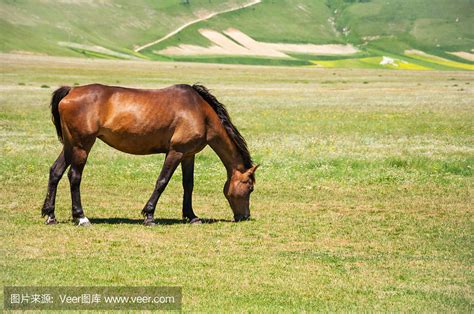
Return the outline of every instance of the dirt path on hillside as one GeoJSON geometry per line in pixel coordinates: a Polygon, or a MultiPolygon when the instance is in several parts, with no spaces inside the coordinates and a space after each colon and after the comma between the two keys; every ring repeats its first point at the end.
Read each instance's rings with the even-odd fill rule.
{"type": "Polygon", "coordinates": [[[169,33],[163,37],[159,39],[141,46],[134,49],[135,52],[139,52],[142,50],[159,43],[173,36],[182,30],[193,24],[209,19],[217,15],[234,11],[246,8],[257,4],[261,2],[261,0],[252,0],[252,1],[242,6],[239,6],[228,9],[221,11],[212,13],[202,18],[197,19],[189,22],[183,25],[169,33]]]}

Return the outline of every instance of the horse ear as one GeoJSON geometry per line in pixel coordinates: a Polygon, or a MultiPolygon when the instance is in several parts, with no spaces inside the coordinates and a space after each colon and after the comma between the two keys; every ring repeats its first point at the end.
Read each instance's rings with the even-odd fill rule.
{"type": "Polygon", "coordinates": [[[250,174],[254,174],[256,170],[257,170],[260,165],[261,164],[258,164],[253,166],[248,170],[246,171],[250,174]]]}

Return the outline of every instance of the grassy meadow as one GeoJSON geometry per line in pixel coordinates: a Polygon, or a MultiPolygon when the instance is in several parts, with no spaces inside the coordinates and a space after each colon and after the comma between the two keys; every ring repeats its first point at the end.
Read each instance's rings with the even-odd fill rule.
{"type": "Polygon", "coordinates": [[[276,67],[74,59],[56,57],[0,55],[2,66],[0,97],[0,230],[2,241],[0,260],[2,285],[77,286],[152,286],[167,285],[183,287],[183,311],[223,311],[282,312],[321,311],[404,311],[473,312],[473,255],[474,73],[465,71],[397,71],[366,69],[322,69],[307,67],[276,67]],[[157,207],[156,218],[160,224],[152,228],[142,226],[141,209],[151,193],[163,161],[163,155],[133,156],[118,152],[98,140],[92,151],[82,179],[82,196],[85,212],[93,224],[91,228],[78,228],[71,223],[69,185],[66,177],[59,185],[56,212],[60,225],[44,226],[39,211],[45,195],[49,168],[61,150],[50,118],[49,103],[51,92],[60,85],[88,84],[93,82],[147,88],[160,88],[176,83],[200,83],[210,88],[227,107],[234,122],[247,140],[254,160],[262,165],[257,174],[257,184],[251,199],[252,221],[232,224],[232,213],[222,193],[225,171],[217,156],[207,147],[196,159],[194,212],[213,223],[190,225],[181,223],[181,170],[177,170],[157,207]]]}

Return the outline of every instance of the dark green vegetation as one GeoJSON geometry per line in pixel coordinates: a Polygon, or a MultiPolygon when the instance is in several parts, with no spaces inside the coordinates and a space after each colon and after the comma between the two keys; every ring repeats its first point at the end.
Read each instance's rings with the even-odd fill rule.
{"type": "Polygon", "coordinates": [[[336,17],[337,29],[342,32],[345,26],[348,33],[347,38],[349,42],[362,45],[367,44],[368,48],[379,49],[402,54],[405,49],[415,48],[428,52],[442,54],[446,51],[470,51],[474,46],[474,37],[471,29],[474,22],[474,17],[471,13],[473,8],[473,2],[469,0],[452,1],[442,0],[427,1],[423,0],[399,0],[393,1],[379,0],[361,1],[339,0],[329,0],[331,8],[337,10],[336,17]]]}
{"type": "Polygon", "coordinates": [[[70,1],[25,1],[1,0],[0,7],[2,14],[0,21],[0,39],[3,43],[0,49],[5,52],[18,51],[28,51],[56,55],[80,55],[99,58],[124,58],[113,54],[98,51],[92,47],[96,45],[131,56],[155,60],[282,65],[304,65],[312,62],[325,67],[345,67],[380,68],[380,58],[372,60],[371,65],[360,59],[364,56],[375,57],[388,56],[415,64],[404,69],[431,69],[448,70],[457,68],[472,69],[474,62],[446,53],[457,51],[471,52],[474,47],[472,27],[474,20],[472,0],[397,0],[393,1],[379,0],[263,0],[259,4],[243,9],[218,15],[208,20],[194,24],[168,39],[137,53],[132,49],[162,37],[185,23],[213,12],[217,12],[249,2],[244,0],[192,0],[188,6],[177,0],[155,1],[145,0],[133,1],[115,0],[93,1],[80,0],[70,1]],[[222,32],[230,27],[236,28],[258,41],[275,43],[352,44],[362,51],[359,55],[336,58],[336,62],[330,64],[317,62],[327,58],[310,55],[292,55],[293,60],[232,56],[200,56],[170,57],[157,54],[163,48],[185,44],[208,46],[212,43],[197,31],[203,27],[222,32]],[[451,60],[463,63],[466,67],[441,64],[435,60],[424,60],[414,59],[403,52],[408,49],[416,49],[451,60]],[[80,49],[66,45],[60,46],[57,42],[70,42],[83,45],[80,49]]]}
{"type": "Polygon", "coordinates": [[[342,311],[402,311],[473,312],[473,217],[474,113],[472,72],[417,72],[368,70],[285,68],[65,59],[44,57],[2,56],[4,74],[0,96],[0,183],[1,281],[3,285],[175,285],[184,287],[184,311],[252,311],[256,312],[337,310],[342,311]],[[94,225],[89,229],[74,227],[70,220],[70,200],[67,179],[61,183],[57,203],[58,226],[43,226],[40,211],[46,188],[49,167],[61,149],[51,122],[48,105],[52,90],[61,84],[98,82],[148,88],[164,87],[174,83],[201,83],[209,87],[227,107],[234,121],[248,141],[255,160],[262,165],[257,174],[257,186],[252,198],[252,221],[238,224],[229,222],[233,215],[222,193],[225,171],[217,156],[208,148],[198,155],[196,168],[195,211],[201,217],[223,221],[195,226],[181,224],[181,175],[179,169],[159,202],[156,216],[162,224],[151,229],[141,226],[140,211],[152,190],[163,160],[163,156],[132,156],[115,151],[98,140],[85,169],[82,188],[84,209],[94,225]]]}

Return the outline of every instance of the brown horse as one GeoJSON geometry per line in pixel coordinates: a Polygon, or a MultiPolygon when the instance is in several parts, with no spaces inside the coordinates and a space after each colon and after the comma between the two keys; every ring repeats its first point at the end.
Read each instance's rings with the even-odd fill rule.
{"type": "Polygon", "coordinates": [[[81,177],[89,153],[96,139],[100,139],[112,147],[127,153],[140,155],[160,153],[165,153],[166,157],[152,194],[142,211],[145,225],[153,225],[155,208],[160,197],[177,167],[181,163],[184,189],[182,215],[191,223],[201,223],[193,211],[192,198],[195,154],[202,150],[207,144],[216,152],[227,170],[227,180],[224,186],[224,193],[232,209],[235,221],[247,220],[250,216],[249,199],[254,187],[255,179],[254,174],[258,166],[253,164],[246,142],[232,122],[225,107],[202,85],[178,85],[156,90],[134,89],[93,84],[73,88],[64,86],[54,91],[51,102],[52,117],[58,137],[63,144],[63,150],[50,169],[48,190],[42,211],[42,216],[48,216],[45,224],[55,224],[55,198],[58,184],[66,169],[70,166],[68,174],[72,199],[72,218],[79,225],[90,225],[81,205],[80,190],[81,177]]]}

